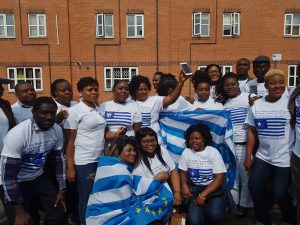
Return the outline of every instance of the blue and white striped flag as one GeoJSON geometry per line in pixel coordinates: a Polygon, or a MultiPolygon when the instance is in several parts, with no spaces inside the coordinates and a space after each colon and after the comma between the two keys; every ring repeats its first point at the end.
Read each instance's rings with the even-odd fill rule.
{"type": "Polygon", "coordinates": [[[234,184],[236,170],[235,155],[234,147],[233,142],[233,134],[232,125],[231,121],[230,116],[227,111],[221,110],[195,110],[197,111],[174,112],[161,112],[159,121],[161,128],[162,132],[163,140],[171,156],[177,164],[181,155],[183,151],[186,147],[185,144],[184,133],[190,125],[199,123],[206,124],[210,128],[213,139],[212,146],[219,150],[222,156],[227,169],[227,173],[225,174],[226,180],[226,187],[232,188],[234,184]]]}
{"type": "Polygon", "coordinates": [[[134,225],[147,224],[153,221],[162,219],[169,211],[172,207],[173,203],[173,194],[162,182],[144,177],[131,175],[132,167],[115,157],[102,156],[99,161],[93,189],[88,202],[86,217],[86,221],[87,225],[98,225],[102,224],[109,225],[115,225],[119,224],[126,225],[134,225]]]}

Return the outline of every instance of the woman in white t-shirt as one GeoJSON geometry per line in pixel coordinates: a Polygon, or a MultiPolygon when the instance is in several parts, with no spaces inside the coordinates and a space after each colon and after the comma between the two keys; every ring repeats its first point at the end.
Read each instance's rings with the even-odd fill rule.
{"type": "MultiPolygon", "coordinates": [[[[188,77],[181,73],[179,77],[179,81],[176,87],[169,95],[165,96],[149,96],[149,92],[151,91],[151,85],[149,80],[147,77],[140,75],[133,77],[129,85],[129,90],[131,97],[139,106],[141,111],[142,117],[142,127],[151,127],[160,137],[160,127],[158,122],[159,116],[160,111],[172,104],[176,101],[180,94],[185,81],[188,77]]],[[[161,141],[159,138],[159,144],[161,141]]]]}
{"type": "Polygon", "coordinates": [[[174,205],[178,205],[181,204],[180,186],[180,182],[178,173],[174,162],[170,156],[167,150],[163,148],[159,145],[156,133],[152,128],[145,127],[138,130],[136,134],[136,140],[138,144],[139,149],[140,159],[137,166],[132,173],[135,175],[139,175],[160,180],[170,181],[174,195],[174,205]]]}
{"type": "Polygon", "coordinates": [[[224,104],[224,109],[229,112],[231,119],[233,127],[233,135],[234,147],[236,154],[236,163],[237,167],[236,172],[236,178],[235,187],[231,191],[233,197],[235,202],[238,206],[237,211],[237,217],[241,217],[246,216],[247,208],[253,207],[252,201],[248,187],[248,176],[243,165],[245,159],[246,151],[247,128],[243,126],[248,112],[250,107],[249,100],[249,93],[241,92],[239,87],[238,76],[234,73],[230,72],[225,74],[222,78],[221,82],[221,86],[223,90],[226,101],[224,104]]]}
{"type": "Polygon", "coordinates": [[[224,180],[224,173],[227,171],[221,155],[218,150],[210,146],[212,142],[212,138],[209,127],[203,124],[199,124],[197,125],[191,125],[185,133],[185,138],[187,147],[183,152],[180,158],[179,165],[181,186],[183,198],[187,201],[187,224],[192,225],[201,225],[208,224],[215,225],[221,222],[223,218],[225,205],[224,204],[224,199],[222,187],[224,180]]]}
{"type": "MultiPolygon", "coordinates": [[[[105,151],[107,151],[111,148],[114,143],[114,140],[119,136],[123,134],[130,136],[134,136],[137,130],[141,127],[142,121],[142,116],[139,107],[136,102],[132,101],[129,97],[129,88],[127,80],[115,80],[112,91],[113,93],[113,100],[102,103],[98,108],[98,110],[105,119],[107,123],[107,131],[111,131],[105,135],[105,151]]],[[[106,154],[111,154],[108,152],[106,152],[106,154]]]]}
{"type": "Polygon", "coordinates": [[[193,79],[193,84],[195,91],[195,101],[193,102],[193,106],[198,109],[209,110],[222,110],[224,106],[220,103],[215,101],[211,95],[210,91],[211,87],[211,82],[210,78],[205,71],[196,71],[195,76],[193,79]]]}
{"type": "Polygon", "coordinates": [[[248,135],[246,149],[246,156],[244,164],[246,170],[250,172],[249,179],[249,188],[254,205],[256,219],[260,224],[268,225],[272,224],[271,216],[269,211],[270,201],[269,191],[266,188],[271,182],[272,192],[280,207],[282,215],[282,220],[287,223],[295,224],[296,221],[292,204],[291,196],[289,194],[289,188],[291,184],[290,158],[294,143],[294,137],[290,123],[291,116],[287,106],[289,101],[288,97],[285,93],[285,76],[283,72],[279,70],[271,70],[265,74],[265,86],[268,91],[268,95],[255,101],[248,113],[245,123],[248,127],[248,135]],[[258,137],[259,145],[255,156],[252,161],[252,154],[256,138],[258,137]]]}
{"type": "Polygon", "coordinates": [[[88,199],[93,187],[93,179],[96,172],[98,159],[103,154],[104,142],[104,137],[106,125],[106,121],[96,110],[96,104],[99,94],[99,86],[97,80],[90,77],[85,77],[80,79],[77,84],[77,88],[80,94],[82,100],[77,104],[69,109],[69,117],[64,121],[64,126],[66,137],[66,148],[67,170],[67,178],[69,182],[77,181],[77,186],[79,197],[79,203],[78,208],[80,219],[82,224],[85,224],[85,215],[88,199]]]}

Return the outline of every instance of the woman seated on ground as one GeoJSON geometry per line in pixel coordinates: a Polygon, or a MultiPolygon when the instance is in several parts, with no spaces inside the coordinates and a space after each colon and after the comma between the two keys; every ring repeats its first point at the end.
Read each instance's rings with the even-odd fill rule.
{"type": "Polygon", "coordinates": [[[137,165],[132,174],[162,180],[166,182],[170,181],[174,195],[174,205],[181,205],[180,184],[179,175],[174,162],[166,149],[160,147],[158,143],[157,135],[153,129],[147,127],[139,129],[136,134],[136,138],[139,148],[140,160],[137,165]]]}
{"type": "Polygon", "coordinates": [[[226,170],[222,157],[218,150],[210,146],[212,142],[212,138],[209,127],[203,124],[196,125],[191,125],[185,133],[186,147],[182,154],[179,163],[181,186],[183,197],[187,202],[187,224],[192,225],[201,225],[207,224],[216,225],[222,221],[224,212],[224,199],[222,187],[226,170]]]}

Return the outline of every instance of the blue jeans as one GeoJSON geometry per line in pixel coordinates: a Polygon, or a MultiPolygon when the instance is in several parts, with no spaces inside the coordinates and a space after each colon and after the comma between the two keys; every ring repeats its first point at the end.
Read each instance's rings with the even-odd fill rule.
{"type": "Polygon", "coordinates": [[[273,197],[278,201],[282,215],[282,220],[289,223],[294,224],[295,222],[295,217],[294,210],[292,204],[292,199],[288,192],[291,184],[291,172],[290,167],[281,167],[275,166],[255,157],[252,167],[249,179],[249,188],[254,205],[255,213],[256,220],[265,225],[271,225],[272,223],[271,216],[269,210],[272,202],[272,198],[270,198],[270,190],[267,189],[268,186],[272,188],[273,197]]]}
{"type": "Polygon", "coordinates": [[[79,201],[78,208],[80,219],[82,224],[86,224],[85,221],[85,215],[88,201],[90,194],[92,191],[94,180],[94,175],[96,174],[97,166],[97,162],[93,163],[92,163],[84,165],[75,165],[76,175],[77,181],[77,185],[79,201]]]}
{"type": "Polygon", "coordinates": [[[187,225],[200,225],[209,224],[216,225],[222,221],[224,214],[224,197],[223,195],[207,199],[204,206],[199,206],[195,205],[195,203],[197,196],[195,195],[188,200],[187,211],[186,222],[187,220],[187,225]]]}

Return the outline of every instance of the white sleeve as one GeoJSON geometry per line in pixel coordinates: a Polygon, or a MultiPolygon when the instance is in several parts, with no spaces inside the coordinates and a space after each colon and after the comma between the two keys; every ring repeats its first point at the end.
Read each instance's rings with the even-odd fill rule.
{"type": "Polygon", "coordinates": [[[211,158],[213,169],[213,174],[221,173],[225,173],[227,170],[221,155],[217,149],[213,148],[212,155],[212,160],[211,158]]]}
{"type": "Polygon", "coordinates": [[[12,130],[8,132],[3,141],[3,147],[1,155],[3,156],[21,159],[22,157],[22,150],[27,147],[28,143],[26,143],[26,140],[25,135],[18,135],[22,133],[24,133],[19,130],[18,131],[14,129],[12,129],[12,130]]]}
{"type": "Polygon", "coordinates": [[[76,129],[76,130],[78,129],[79,121],[80,121],[79,117],[77,113],[74,109],[76,107],[72,108],[71,108],[69,112],[69,116],[67,118],[64,123],[64,129],[76,129]]]}
{"type": "Polygon", "coordinates": [[[147,173],[143,167],[142,163],[140,161],[138,165],[135,169],[134,169],[132,173],[133,175],[137,175],[147,177],[149,178],[149,175],[153,175],[149,172],[150,174],[147,173]]]}
{"type": "Polygon", "coordinates": [[[163,101],[165,97],[166,96],[153,96],[154,99],[155,97],[155,112],[159,112],[163,110],[163,101]]]}
{"type": "Polygon", "coordinates": [[[173,171],[176,167],[174,162],[169,153],[167,149],[163,148],[161,148],[162,154],[162,156],[164,160],[170,169],[170,171],[173,171]]]}
{"type": "Polygon", "coordinates": [[[251,126],[255,127],[254,117],[253,112],[253,108],[252,106],[249,110],[243,126],[247,128],[247,127],[251,126]]]}
{"type": "Polygon", "coordinates": [[[187,160],[185,152],[185,150],[180,157],[179,164],[178,168],[181,170],[186,171],[188,170],[187,165],[187,160]]]}

